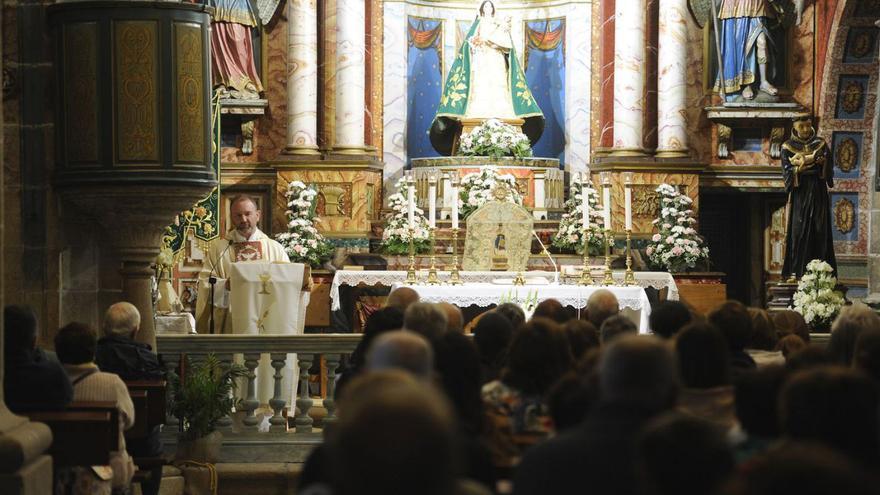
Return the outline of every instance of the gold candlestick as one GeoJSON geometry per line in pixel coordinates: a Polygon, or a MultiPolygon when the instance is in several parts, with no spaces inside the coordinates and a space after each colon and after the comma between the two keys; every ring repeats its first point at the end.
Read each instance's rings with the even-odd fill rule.
{"type": "Polygon", "coordinates": [[[604,286],[612,286],[615,284],[612,273],[611,266],[611,243],[613,240],[613,236],[610,229],[606,229],[604,232],[605,256],[605,261],[604,276],[602,284],[604,286]]]}
{"type": "Polygon", "coordinates": [[[426,283],[430,285],[440,285],[441,283],[437,275],[435,251],[435,234],[436,228],[432,226],[429,230],[430,248],[430,265],[427,278],[426,283]]]}
{"type": "Polygon", "coordinates": [[[593,281],[590,273],[589,262],[589,253],[588,249],[589,245],[589,229],[584,229],[582,234],[583,246],[583,262],[582,273],[577,285],[585,286],[589,286],[593,284],[593,281]]]}
{"type": "Polygon", "coordinates": [[[411,226],[409,229],[409,265],[405,282],[408,285],[413,285],[418,283],[418,279],[416,274],[415,263],[414,229],[411,226]]]}
{"type": "Polygon", "coordinates": [[[453,256],[452,267],[450,271],[450,275],[447,283],[451,285],[458,285],[462,284],[459,272],[459,261],[457,251],[457,245],[459,228],[453,228],[452,230],[453,256]]]}
{"type": "Polygon", "coordinates": [[[636,285],[634,274],[632,267],[631,242],[631,229],[626,229],[626,269],[624,279],[624,285],[629,286],[636,285]]]}

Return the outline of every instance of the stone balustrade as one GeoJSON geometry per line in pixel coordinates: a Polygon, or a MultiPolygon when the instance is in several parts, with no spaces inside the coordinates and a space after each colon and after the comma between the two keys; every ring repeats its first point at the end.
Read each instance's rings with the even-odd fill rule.
{"type": "MultiPolygon", "coordinates": [[[[244,414],[240,426],[234,426],[232,418],[223,418],[218,429],[224,434],[223,462],[293,462],[305,456],[312,446],[320,443],[322,433],[313,431],[313,420],[309,413],[313,405],[308,388],[311,367],[317,358],[324,357],[327,373],[327,397],[322,401],[327,414],[323,419],[323,426],[331,424],[336,420],[336,407],[334,398],[336,373],[343,355],[350,354],[361,340],[361,334],[313,334],[309,335],[157,335],[157,349],[169,371],[176,372],[182,355],[186,355],[195,363],[209,354],[215,354],[221,361],[230,362],[235,355],[242,355],[248,374],[242,400],[238,407],[244,414]],[[256,395],[256,371],[262,354],[269,354],[274,372],[274,395],[268,402],[274,414],[269,420],[269,432],[259,432],[260,419],[255,415],[259,405],[256,395]],[[282,372],[289,354],[296,354],[299,370],[299,385],[295,405],[297,409],[293,428],[288,428],[288,418],[282,414],[286,404],[281,392],[284,386],[282,372]]],[[[172,433],[176,433],[179,423],[177,418],[168,416],[166,426],[165,444],[175,444],[172,433]]]]}

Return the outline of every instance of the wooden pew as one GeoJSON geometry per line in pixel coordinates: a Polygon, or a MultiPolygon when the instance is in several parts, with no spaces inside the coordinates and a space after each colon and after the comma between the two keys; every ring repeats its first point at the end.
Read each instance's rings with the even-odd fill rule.
{"type": "Polygon", "coordinates": [[[135,412],[135,424],[124,433],[127,440],[139,440],[147,437],[155,427],[165,423],[166,411],[166,381],[162,380],[145,381],[129,381],[125,382],[132,400],[135,412]]]}
{"type": "Polygon", "coordinates": [[[119,440],[118,411],[113,402],[72,402],[66,409],[57,411],[37,411],[26,413],[30,420],[47,424],[52,431],[53,439],[49,452],[53,459],[54,467],[65,467],[101,465],[109,464],[110,452],[118,449],[119,440]]]}
{"type": "MultiPolygon", "coordinates": [[[[166,413],[166,380],[152,380],[150,381],[125,381],[134,406],[135,416],[135,421],[132,427],[124,433],[129,446],[134,442],[146,439],[156,427],[165,423],[166,413]]],[[[144,482],[150,475],[152,469],[165,464],[165,460],[162,456],[149,457],[137,456],[133,459],[138,468],[133,479],[133,483],[144,482]]]]}

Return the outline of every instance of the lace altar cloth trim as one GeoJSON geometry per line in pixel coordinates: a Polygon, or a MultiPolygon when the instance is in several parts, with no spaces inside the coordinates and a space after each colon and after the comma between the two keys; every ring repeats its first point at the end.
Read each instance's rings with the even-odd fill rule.
{"type": "MultiPolygon", "coordinates": [[[[398,283],[404,283],[406,276],[406,271],[371,271],[337,270],[330,289],[331,309],[336,310],[340,308],[339,295],[339,287],[343,285],[354,286],[362,284],[369,286],[381,285],[391,287],[398,283]]],[[[653,288],[659,290],[668,288],[667,300],[679,300],[679,293],[674,278],[667,272],[635,272],[635,278],[636,286],[643,288],[653,288]]],[[[479,271],[475,272],[460,272],[461,279],[465,284],[478,283],[491,283],[492,280],[506,278],[510,279],[515,277],[516,273],[504,272],[479,271]]],[[[528,277],[543,276],[549,280],[553,280],[553,272],[528,271],[524,273],[528,277]]],[[[615,280],[621,283],[624,277],[624,272],[620,271],[613,274],[615,280]]],[[[427,270],[419,270],[418,275],[420,280],[425,280],[427,270]]],[[[448,277],[448,272],[439,272],[439,278],[445,281],[448,277]]],[[[526,286],[527,289],[542,286],[526,286]]],[[[625,306],[624,302],[620,301],[621,306],[625,306]]],[[[496,300],[489,304],[496,304],[496,300]]]]}

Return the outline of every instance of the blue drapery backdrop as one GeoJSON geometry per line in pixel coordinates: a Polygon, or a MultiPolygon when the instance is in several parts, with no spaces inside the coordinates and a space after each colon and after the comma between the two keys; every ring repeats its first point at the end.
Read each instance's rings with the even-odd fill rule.
{"type": "Polygon", "coordinates": [[[428,132],[441,98],[443,78],[442,71],[442,21],[410,16],[408,20],[407,87],[407,101],[406,146],[408,158],[434,157],[440,156],[431,145],[428,132]]]}
{"type": "MultiPolygon", "coordinates": [[[[526,79],[534,96],[544,115],[545,127],[541,137],[532,149],[536,157],[558,158],[564,165],[565,137],[565,19],[546,19],[526,22],[524,60],[526,79]]],[[[590,83],[584,80],[583,84],[590,83]]]]}

